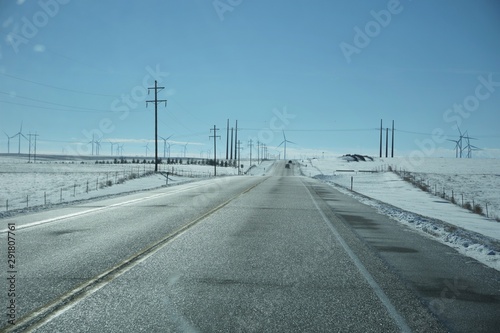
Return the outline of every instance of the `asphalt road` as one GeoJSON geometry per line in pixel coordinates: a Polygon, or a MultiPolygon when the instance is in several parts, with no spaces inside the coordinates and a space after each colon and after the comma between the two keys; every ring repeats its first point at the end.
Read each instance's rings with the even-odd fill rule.
{"type": "MultiPolygon", "coordinates": [[[[277,162],[266,176],[228,177],[89,203],[1,221],[3,230],[12,222],[16,227],[16,325],[1,322],[3,329],[42,332],[364,332],[471,332],[495,332],[500,325],[500,273],[414,232],[327,186],[299,175],[294,165],[289,169],[277,162]]],[[[3,245],[1,279],[7,281],[7,249],[3,245]]],[[[0,234],[2,244],[6,244],[6,232],[0,234]]]]}

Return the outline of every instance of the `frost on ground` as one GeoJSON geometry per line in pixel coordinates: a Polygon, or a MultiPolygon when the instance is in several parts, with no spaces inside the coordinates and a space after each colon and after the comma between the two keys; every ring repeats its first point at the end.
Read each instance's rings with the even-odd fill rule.
{"type": "MultiPolygon", "coordinates": [[[[368,205],[375,207],[378,211],[451,247],[462,253],[500,271],[500,222],[473,213],[440,197],[424,191],[404,181],[396,174],[388,171],[387,160],[391,163],[393,169],[403,167],[400,159],[377,159],[373,162],[348,162],[342,159],[330,160],[311,160],[302,162],[302,172],[334,187],[368,205]],[[353,191],[350,190],[352,176],[353,191]]],[[[459,188],[476,193],[476,200],[491,200],[492,211],[497,212],[500,184],[497,185],[500,162],[496,160],[468,160],[463,163],[454,159],[428,159],[418,169],[421,174],[432,175],[445,183],[448,188],[459,188]],[[461,187],[464,179],[468,180],[468,187],[461,187]],[[491,181],[485,183],[483,175],[491,181]],[[474,174],[474,170],[480,173],[481,177],[474,174]]]]}

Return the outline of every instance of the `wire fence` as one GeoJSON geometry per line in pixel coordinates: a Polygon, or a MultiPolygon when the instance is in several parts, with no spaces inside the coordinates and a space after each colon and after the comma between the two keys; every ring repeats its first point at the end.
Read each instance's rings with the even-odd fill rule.
{"type": "MultiPolygon", "coordinates": [[[[148,162],[141,162],[138,158],[136,163],[110,163],[98,161],[94,163],[49,163],[28,165],[20,164],[14,168],[0,173],[0,182],[3,186],[0,190],[0,212],[31,208],[41,206],[48,206],[87,198],[96,197],[95,193],[113,186],[125,183],[126,181],[148,176],[154,173],[154,163],[148,162]]],[[[212,168],[205,171],[199,170],[195,167],[191,169],[189,164],[195,164],[204,165],[205,163],[191,161],[181,168],[179,164],[170,164],[162,163],[158,164],[158,171],[164,175],[188,178],[208,178],[213,176],[212,168]]],[[[112,193],[115,191],[106,191],[112,193]]]]}
{"type": "MultiPolygon", "coordinates": [[[[498,202],[493,202],[480,195],[465,191],[462,189],[457,189],[460,180],[451,181],[443,176],[439,177],[431,177],[431,175],[425,173],[409,172],[405,170],[393,168],[389,166],[387,171],[392,171],[405,181],[410,183],[422,190],[466,209],[474,213],[494,219],[500,222],[500,218],[497,214],[496,210],[499,206],[498,202]]],[[[467,175],[467,178],[472,179],[478,175],[467,175]]],[[[474,181],[481,183],[481,181],[477,179],[474,181]]]]}
{"type": "Polygon", "coordinates": [[[213,176],[212,172],[206,171],[196,171],[192,170],[173,167],[167,167],[165,171],[169,173],[169,175],[173,175],[182,177],[195,178],[207,178],[213,176]]]}
{"type": "MultiPolygon", "coordinates": [[[[97,172],[89,174],[87,173],[81,174],[75,173],[74,180],[61,183],[61,174],[55,173],[45,173],[41,175],[46,178],[44,184],[46,188],[38,187],[35,186],[23,194],[15,193],[11,193],[11,197],[4,198],[4,207],[5,211],[29,208],[37,206],[48,206],[91,196],[96,192],[115,185],[124,183],[129,180],[147,176],[154,173],[150,166],[145,165],[143,166],[134,166],[119,171],[97,172]]],[[[72,176],[71,173],[65,173],[68,177],[72,176]]]]}

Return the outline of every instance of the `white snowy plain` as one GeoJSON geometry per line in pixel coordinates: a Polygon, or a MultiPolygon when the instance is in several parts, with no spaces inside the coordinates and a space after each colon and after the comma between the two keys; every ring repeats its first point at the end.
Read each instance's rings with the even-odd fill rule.
{"type": "MultiPolygon", "coordinates": [[[[427,181],[430,187],[449,192],[453,190],[457,198],[463,194],[466,201],[480,203],[484,208],[488,203],[488,214],[491,218],[500,216],[500,159],[460,159],[426,158],[412,164],[405,158],[374,159],[363,162],[350,161],[340,158],[303,160],[299,164],[303,175],[316,178],[375,208],[380,212],[449,246],[464,254],[500,271],[500,222],[471,212],[442,198],[423,191],[388,170],[390,165],[393,170],[405,170],[427,181]],[[352,176],[354,191],[350,190],[352,176]]],[[[131,174],[142,175],[152,171],[154,166],[150,164],[97,164],[93,161],[83,160],[66,161],[50,158],[35,164],[26,162],[24,158],[0,156],[0,218],[28,210],[33,211],[76,201],[107,197],[125,193],[157,188],[167,185],[163,174],[150,174],[144,177],[129,179],[131,174]],[[7,199],[9,203],[8,212],[6,205],[7,199]],[[87,193],[87,180],[90,188],[87,193]]],[[[175,172],[179,175],[169,175],[169,186],[193,181],[213,176],[213,166],[185,165],[160,165],[160,171],[175,172]]],[[[248,170],[248,174],[263,175],[272,168],[273,161],[266,161],[248,170]]],[[[239,169],[232,167],[217,167],[217,175],[237,175],[239,169]]]]}
{"type": "Polygon", "coordinates": [[[378,211],[447,245],[454,248],[459,252],[500,271],[500,223],[496,219],[500,214],[500,159],[479,159],[425,158],[413,163],[404,158],[375,158],[357,162],[350,158],[339,158],[329,159],[301,160],[301,170],[304,175],[316,178],[334,187],[368,205],[375,207],[378,211]],[[397,174],[389,171],[389,166],[394,170],[406,170],[424,181],[432,189],[436,188],[440,194],[443,188],[450,193],[453,189],[454,195],[460,205],[462,193],[466,201],[478,203],[484,208],[487,204],[489,218],[474,213],[437,195],[426,192],[405,181],[397,174]],[[350,190],[352,177],[352,191],[350,190]]]}
{"type": "MultiPolygon", "coordinates": [[[[159,170],[164,174],[153,174],[154,164],[130,164],[97,163],[93,160],[73,158],[65,160],[57,156],[44,158],[40,156],[37,163],[27,163],[26,158],[14,156],[0,156],[0,217],[7,216],[27,210],[34,211],[55,205],[96,198],[102,198],[120,194],[163,187],[167,185],[166,172],[169,172],[168,181],[169,186],[207,178],[212,176],[214,172],[213,166],[203,165],[169,164],[159,164],[159,170]]],[[[235,167],[217,167],[217,175],[236,175],[238,171],[235,167]]],[[[108,163],[113,161],[109,158],[108,163]]]]}

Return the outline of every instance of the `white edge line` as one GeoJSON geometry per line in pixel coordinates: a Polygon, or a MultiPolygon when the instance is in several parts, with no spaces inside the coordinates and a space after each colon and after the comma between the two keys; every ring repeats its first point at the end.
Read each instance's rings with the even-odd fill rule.
{"type": "Polygon", "coordinates": [[[351,259],[360,272],[376,294],[379,299],[386,308],[389,314],[394,320],[402,332],[412,332],[405,320],[399,313],[381,288],[356,255],[342,238],[339,233],[317,204],[309,189],[304,185],[306,188],[311,199],[322,218],[351,259]]]}
{"type": "MultiPolygon", "coordinates": [[[[113,274],[110,278],[96,285],[88,290],[76,300],[72,301],[67,305],[51,314],[26,332],[32,332],[40,328],[72,308],[115,280],[152,256],[178,238],[190,230],[198,224],[194,224],[174,235],[165,242],[153,250],[145,254],[133,262],[128,264],[124,267],[115,273],[112,273],[118,267],[116,266],[100,274],[91,280],[86,282],[85,284],[73,290],[67,295],[64,297],[69,297],[78,293],[94,282],[111,273],[113,274]]],[[[237,196],[209,211],[209,215],[223,207],[224,207],[238,196],[237,196]]],[[[123,265],[128,261],[132,260],[130,258],[119,265],[123,265]]],[[[39,310],[35,314],[43,313],[43,310],[39,310]]],[[[205,216],[201,219],[204,219],[208,216],[205,216]]]]}
{"type": "MultiPolygon", "coordinates": [[[[157,194],[146,197],[140,198],[118,203],[103,207],[95,208],[83,211],[52,218],[21,225],[20,226],[16,226],[16,230],[24,229],[27,228],[43,224],[54,222],[65,219],[76,217],[103,210],[118,207],[156,198],[163,196],[167,196],[179,193],[199,187],[206,185],[207,184],[196,184],[198,185],[176,190],[178,191],[169,191],[171,192],[157,194]]],[[[10,229],[4,229],[0,230],[0,234],[7,233],[10,229]]]]}

